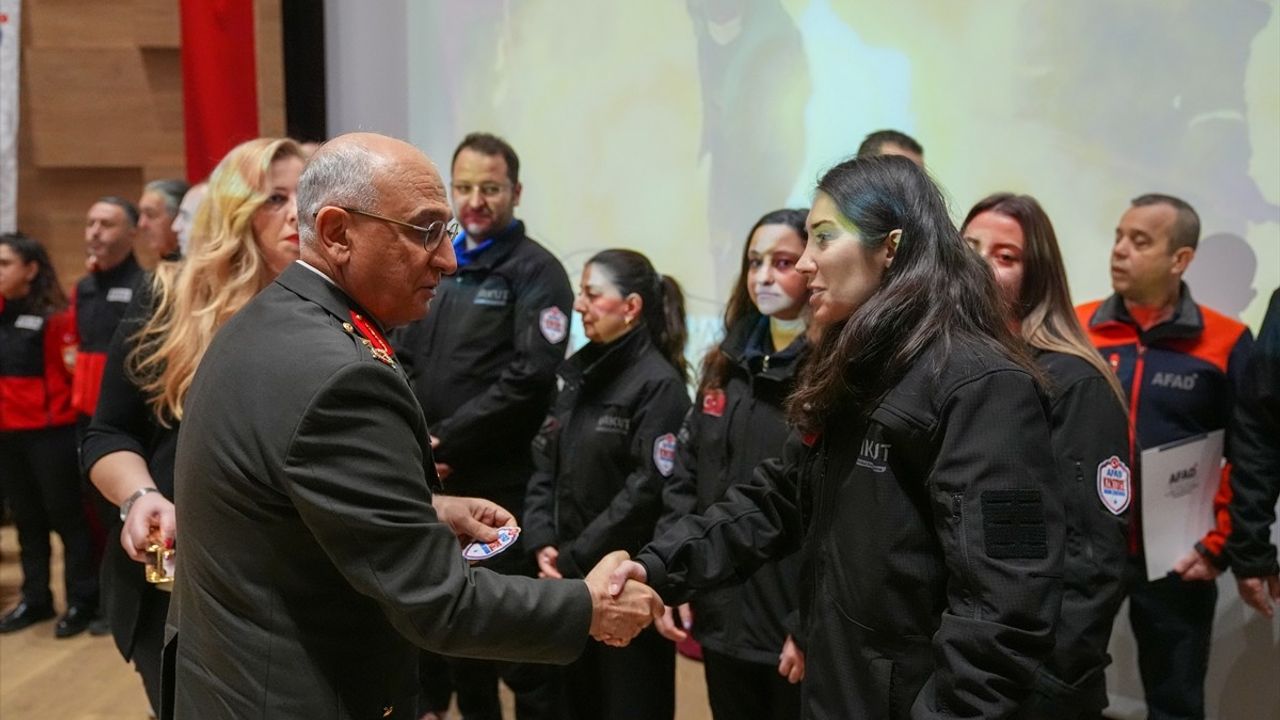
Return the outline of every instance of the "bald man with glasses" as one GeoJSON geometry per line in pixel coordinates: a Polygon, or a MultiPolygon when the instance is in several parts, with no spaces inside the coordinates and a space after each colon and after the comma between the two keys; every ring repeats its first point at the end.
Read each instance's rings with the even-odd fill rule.
{"type": "Polygon", "coordinates": [[[467,565],[459,542],[497,540],[497,527],[513,525],[516,518],[493,502],[445,494],[434,471],[425,418],[384,331],[422,317],[448,275],[456,270],[450,213],[442,182],[428,158],[407,143],[374,134],[350,134],[332,140],[313,155],[298,185],[301,257],[220,329],[202,360],[187,398],[175,465],[177,522],[183,528],[166,636],[163,716],[217,720],[248,717],[363,718],[418,718],[418,649],[465,657],[561,663],[574,660],[590,637],[620,646],[663,610],[657,595],[645,587],[621,602],[610,601],[604,582],[626,553],[611,555],[583,582],[506,577],[467,565]]]}

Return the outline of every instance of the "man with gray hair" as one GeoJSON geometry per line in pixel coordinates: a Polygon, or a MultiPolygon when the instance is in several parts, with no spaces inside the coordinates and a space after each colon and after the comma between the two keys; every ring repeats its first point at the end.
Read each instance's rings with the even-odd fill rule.
{"type": "Polygon", "coordinates": [[[183,198],[190,186],[184,181],[179,179],[159,179],[146,184],[139,202],[138,239],[139,260],[146,267],[154,267],[160,260],[176,260],[179,256],[179,237],[172,228],[183,198]]]}
{"type": "Polygon", "coordinates": [[[580,654],[588,635],[617,646],[625,644],[663,610],[661,601],[649,587],[612,601],[606,587],[608,574],[627,554],[612,553],[583,582],[505,576],[467,566],[458,541],[481,540],[492,554],[518,534],[511,513],[487,500],[443,496],[434,468],[425,419],[383,331],[424,315],[442,277],[455,271],[452,218],[440,176],[428,158],[410,144],[360,132],[335,138],[315,153],[298,184],[300,257],[226,324],[206,351],[187,398],[176,458],[177,523],[182,532],[166,646],[167,687],[175,693],[165,709],[180,718],[300,717],[313,718],[416,717],[418,648],[467,657],[566,663],[580,654]]]}

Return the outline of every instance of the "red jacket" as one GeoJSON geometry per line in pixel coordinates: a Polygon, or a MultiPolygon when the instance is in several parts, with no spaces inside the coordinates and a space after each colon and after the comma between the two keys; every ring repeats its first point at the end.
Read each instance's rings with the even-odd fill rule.
{"type": "Polygon", "coordinates": [[[71,403],[71,375],[63,359],[63,349],[75,341],[70,310],[46,315],[33,311],[25,300],[6,302],[0,297],[0,431],[32,430],[69,425],[75,422],[76,413],[71,403]]]}

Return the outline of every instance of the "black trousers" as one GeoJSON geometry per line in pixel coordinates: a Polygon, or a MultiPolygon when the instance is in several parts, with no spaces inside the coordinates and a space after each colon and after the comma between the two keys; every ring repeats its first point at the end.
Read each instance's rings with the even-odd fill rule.
{"type": "Polygon", "coordinates": [[[559,717],[569,720],[673,720],[675,699],[675,646],[650,627],[643,631],[625,648],[614,648],[589,639],[582,656],[563,670],[562,676],[559,717]]]}
{"type": "Polygon", "coordinates": [[[68,604],[95,608],[98,601],[98,568],[93,556],[92,543],[81,492],[74,426],[33,430],[0,432],[0,480],[17,529],[23,575],[22,594],[27,603],[52,605],[52,595],[50,587],[51,531],[58,532],[64,547],[64,582],[68,604]]]}
{"type": "Polygon", "coordinates": [[[1144,562],[1140,558],[1131,560],[1127,569],[1126,582],[1130,602],[1129,617],[1137,646],[1139,666],[1150,720],[1197,720],[1205,717],[1204,683],[1207,672],[1217,594],[1216,582],[1210,581],[1185,581],[1172,574],[1153,581],[1146,581],[1144,562]]]}
{"type": "Polygon", "coordinates": [[[712,714],[715,720],[799,720],[801,708],[800,684],[791,684],[777,672],[777,666],[742,660],[703,647],[704,672],[712,714]]]}

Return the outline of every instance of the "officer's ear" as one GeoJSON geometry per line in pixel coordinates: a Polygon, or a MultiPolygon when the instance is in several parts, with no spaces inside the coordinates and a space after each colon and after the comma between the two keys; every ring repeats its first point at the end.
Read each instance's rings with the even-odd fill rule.
{"type": "Polygon", "coordinates": [[[320,254],[336,264],[344,264],[349,260],[351,249],[351,235],[348,231],[351,226],[351,214],[345,210],[334,206],[323,206],[315,217],[315,245],[320,254]]]}

